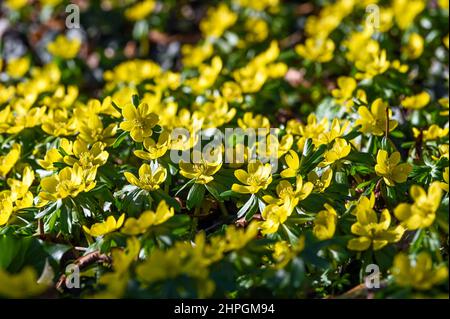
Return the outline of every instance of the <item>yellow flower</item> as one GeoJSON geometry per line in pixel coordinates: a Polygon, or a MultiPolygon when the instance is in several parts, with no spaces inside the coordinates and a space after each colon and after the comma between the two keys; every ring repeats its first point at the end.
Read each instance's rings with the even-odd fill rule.
{"type": "Polygon", "coordinates": [[[405,253],[400,253],[395,256],[391,272],[395,278],[395,282],[400,286],[405,287],[411,287],[418,290],[429,290],[435,285],[439,284],[448,278],[448,268],[444,265],[433,267],[433,262],[429,253],[422,251],[417,256],[415,261],[411,261],[405,253]]]}
{"type": "Polygon", "coordinates": [[[1,192],[0,193],[0,226],[1,226],[5,225],[8,221],[13,211],[13,201],[11,197],[11,192],[9,191],[3,191],[1,192]]]}
{"type": "Polygon", "coordinates": [[[405,227],[411,230],[428,227],[432,225],[436,217],[436,212],[440,206],[442,195],[442,189],[440,183],[436,181],[431,184],[428,190],[428,193],[421,187],[417,185],[413,185],[410,190],[410,194],[415,203],[412,204],[402,203],[395,208],[394,213],[396,217],[400,220],[405,227]]]}
{"type": "Polygon", "coordinates": [[[36,271],[31,267],[27,266],[22,269],[19,273],[12,274],[0,268],[0,295],[7,298],[12,298],[16,299],[27,298],[35,297],[40,295],[46,291],[48,287],[43,284],[38,284],[38,277],[36,271]]]}
{"type": "Polygon", "coordinates": [[[319,133],[319,134],[314,141],[316,143],[315,146],[318,146],[324,144],[329,144],[333,142],[333,141],[344,135],[350,123],[349,121],[345,121],[342,123],[338,120],[340,119],[335,118],[332,122],[329,130],[325,132],[319,133]]]}
{"type": "Polygon", "coordinates": [[[263,200],[270,204],[283,205],[286,209],[289,216],[298,204],[299,202],[303,200],[309,196],[313,189],[313,184],[310,182],[303,183],[302,177],[299,174],[296,179],[295,190],[291,183],[285,180],[280,181],[276,188],[276,192],[279,198],[275,198],[269,195],[263,196],[263,200]]]}
{"type": "Polygon", "coordinates": [[[337,89],[333,89],[332,92],[331,92],[337,103],[345,105],[346,104],[353,104],[351,100],[353,96],[353,92],[354,92],[357,86],[357,84],[356,80],[351,77],[342,76],[338,78],[337,83],[338,88],[337,89]]]}
{"type": "Polygon", "coordinates": [[[264,116],[259,114],[253,116],[253,113],[249,112],[246,112],[242,118],[242,119],[238,118],[237,122],[240,128],[244,130],[251,129],[257,130],[258,135],[259,134],[268,134],[270,127],[270,123],[267,117],[264,116]]]}
{"type": "Polygon", "coordinates": [[[295,120],[291,120],[288,124],[287,131],[291,134],[296,135],[300,135],[301,137],[297,143],[298,148],[301,150],[304,148],[305,141],[309,138],[311,138],[315,146],[322,144],[329,143],[328,138],[333,136],[323,135],[329,128],[329,120],[325,117],[318,123],[315,115],[316,114],[312,113],[308,116],[306,125],[299,123],[295,120]]]}
{"type": "Polygon", "coordinates": [[[272,134],[268,134],[265,140],[257,143],[256,150],[259,158],[279,158],[288,152],[292,147],[294,140],[293,136],[289,134],[285,135],[279,141],[276,135],[272,134]]]}
{"type": "Polygon", "coordinates": [[[438,3],[441,8],[445,9],[449,9],[449,1],[447,0],[438,0],[438,3]]]}
{"type": "Polygon", "coordinates": [[[159,225],[165,222],[169,219],[174,215],[174,209],[169,207],[163,199],[158,205],[156,212],[150,211],[146,211],[141,214],[137,219],[132,217],[128,218],[125,222],[124,226],[121,231],[123,233],[129,235],[137,235],[145,233],[147,229],[153,226],[159,225]]]}
{"type": "Polygon", "coordinates": [[[160,188],[160,184],[164,182],[167,176],[167,170],[163,167],[156,163],[152,163],[151,165],[147,164],[143,164],[139,169],[139,179],[131,173],[127,172],[123,173],[129,183],[140,188],[148,191],[152,191],[156,190],[160,188]]]}
{"type": "Polygon", "coordinates": [[[272,63],[278,58],[280,51],[277,41],[272,41],[268,49],[255,57],[245,66],[233,72],[233,78],[240,86],[243,93],[254,93],[259,91],[265,83],[267,79],[271,77],[275,78],[284,76],[287,71],[287,66],[283,63],[272,63]]]}
{"type": "Polygon", "coordinates": [[[400,240],[405,230],[402,226],[390,227],[391,223],[391,216],[388,210],[386,209],[382,211],[379,222],[376,212],[372,210],[364,211],[359,211],[357,215],[357,222],[352,225],[351,230],[352,233],[360,237],[351,239],[346,246],[351,250],[361,251],[368,250],[372,244],[374,250],[378,250],[384,247],[389,243],[394,243],[400,240]]]}
{"type": "Polygon", "coordinates": [[[400,60],[393,60],[390,66],[391,68],[396,70],[401,73],[405,73],[408,72],[409,68],[410,67],[406,64],[402,64],[400,60]]]}
{"type": "Polygon", "coordinates": [[[444,168],[443,177],[444,182],[441,182],[440,184],[442,189],[448,193],[449,191],[449,167],[444,168]]]}
{"type": "Polygon", "coordinates": [[[239,85],[235,82],[231,81],[227,81],[222,85],[221,92],[224,99],[228,102],[232,102],[241,103],[243,100],[242,91],[239,85]]]}
{"type": "Polygon", "coordinates": [[[18,10],[19,10],[27,4],[28,0],[6,0],[6,4],[9,8],[17,11],[18,10]]]}
{"type": "Polygon", "coordinates": [[[47,115],[44,119],[42,123],[42,129],[48,134],[54,136],[68,136],[76,134],[77,130],[77,119],[71,115],[67,109],[55,109],[57,110],[50,109],[47,115]]]}
{"type": "Polygon", "coordinates": [[[330,165],[341,159],[345,158],[349,154],[351,150],[351,146],[345,139],[337,138],[334,143],[332,148],[324,153],[324,159],[320,164],[321,167],[330,165]]]}
{"type": "Polygon", "coordinates": [[[258,193],[261,189],[265,190],[271,184],[272,180],[272,168],[270,163],[263,164],[258,160],[255,162],[248,164],[247,172],[241,169],[235,171],[234,174],[237,179],[244,185],[236,184],[232,184],[232,191],[243,194],[254,194],[258,193]]]}
{"type": "MultiPolygon", "coordinates": [[[[7,86],[4,85],[0,83],[0,104],[3,104],[9,101],[14,95],[16,90],[14,86],[7,85],[7,86]]],[[[0,124],[0,131],[1,133],[1,128],[3,124],[4,122],[5,124],[8,117],[10,109],[11,108],[7,107],[0,111],[0,124]]],[[[1,62],[0,64],[0,71],[1,69],[1,62]]]]}
{"type": "Polygon", "coordinates": [[[194,163],[188,163],[181,161],[179,164],[180,170],[180,174],[186,178],[195,180],[195,183],[202,184],[206,184],[210,182],[214,179],[213,175],[219,171],[222,166],[222,159],[221,157],[222,153],[218,152],[209,158],[203,156],[199,151],[194,151],[194,163]]]}
{"type": "Polygon", "coordinates": [[[78,128],[80,133],[78,137],[82,140],[90,144],[95,144],[96,142],[100,142],[104,143],[109,146],[113,144],[115,140],[115,136],[117,131],[117,125],[114,123],[109,124],[105,129],[102,121],[98,115],[89,115],[79,120],[78,128]]]}
{"type": "Polygon", "coordinates": [[[29,70],[30,66],[30,59],[25,56],[21,58],[15,58],[8,61],[7,69],[6,71],[8,75],[14,78],[20,78],[24,76],[29,70]]]}
{"type": "Polygon", "coordinates": [[[264,235],[275,233],[278,229],[280,225],[286,221],[288,216],[288,212],[284,206],[279,206],[275,204],[272,204],[265,207],[262,213],[262,218],[263,216],[264,221],[261,225],[262,231],[260,232],[264,235]]]}
{"type": "Polygon", "coordinates": [[[40,198],[45,201],[55,201],[58,199],[63,199],[69,197],[75,198],[80,192],[87,192],[93,189],[96,185],[95,178],[96,172],[95,168],[85,171],[76,163],[75,163],[73,167],[67,167],[63,169],[57,174],[42,179],[40,183],[42,190],[39,194],[40,198]]]}
{"type": "Polygon", "coordinates": [[[419,58],[422,54],[424,49],[424,40],[420,35],[416,33],[412,33],[409,37],[407,45],[402,47],[402,50],[405,55],[411,60],[419,58]]]}
{"type": "MultiPolygon", "coordinates": [[[[370,111],[364,106],[359,107],[358,111],[360,118],[355,121],[355,125],[361,125],[360,132],[367,134],[372,134],[377,136],[381,136],[385,134],[387,117],[386,114],[386,109],[389,107],[387,103],[383,102],[381,98],[379,98],[372,103],[370,111]]],[[[394,120],[389,120],[389,132],[393,131],[397,126],[398,122],[394,120]]],[[[391,118],[392,113],[389,108],[389,118],[391,118]]]]}
{"type": "Polygon", "coordinates": [[[138,108],[134,107],[130,102],[129,104],[125,105],[122,111],[124,121],[120,124],[120,128],[125,131],[129,131],[131,136],[133,140],[137,142],[141,142],[147,137],[151,136],[153,132],[152,129],[158,122],[159,118],[156,114],[150,111],[150,107],[145,103],[141,103],[138,108]]]}
{"type": "Polygon", "coordinates": [[[6,155],[0,156],[0,177],[4,178],[14,166],[19,159],[20,158],[21,150],[21,145],[16,143],[14,143],[9,152],[6,155]]]}
{"type": "Polygon", "coordinates": [[[246,20],[245,24],[245,28],[247,32],[245,38],[247,42],[259,42],[263,41],[268,37],[269,29],[268,25],[266,21],[260,18],[255,18],[251,17],[246,20]]]}
{"type": "Polygon", "coordinates": [[[204,35],[217,38],[221,36],[228,28],[234,25],[238,18],[237,14],[230,10],[225,3],[221,3],[218,7],[214,8],[214,7],[208,10],[206,18],[202,19],[200,25],[200,29],[204,35]]]}
{"type": "MultiPolygon", "coordinates": [[[[442,128],[435,124],[432,124],[427,130],[423,130],[422,133],[422,140],[425,141],[436,140],[441,138],[448,137],[449,132],[449,128],[448,127],[442,128]]],[[[421,133],[419,129],[418,129],[414,127],[412,129],[415,138],[419,137],[421,133]]]]}
{"type": "Polygon", "coordinates": [[[413,96],[407,97],[406,98],[402,100],[401,105],[406,108],[409,109],[421,109],[427,105],[430,101],[431,98],[429,94],[425,91],[413,96]]]}
{"type": "Polygon", "coordinates": [[[385,49],[380,52],[376,52],[371,54],[366,58],[362,60],[357,60],[355,63],[356,68],[362,73],[356,73],[355,77],[358,79],[371,79],[377,75],[382,74],[388,70],[391,63],[387,60],[386,51],[385,49]]]}
{"type": "Polygon", "coordinates": [[[309,182],[311,182],[314,186],[314,190],[315,190],[320,193],[324,192],[330,185],[333,177],[333,173],[332,169],[328,168],[330,169],[325,170],[320,177],[318,176],[316,172],[312,171],[313,172],[308,173],[307,177],[309,182]]]}
{"type": "Polygon", "coordinates": [[[328,204],[324,204],[325,210],[320,211],[316,216],[314,222],[313,234],[320,240],[331,239],[334,235],[336,229],[337,219],[337,214],[334,208],[328,204]]]}
{"type": "Polygon", "coordinates": [[[226,246],[224,250],[225,252],[230,251],[236,251],[242,249],[258,235],[258,222],[251,222],[245,229],[237,227],[233,225],[228,225],[225,231],[224,239],[226,242],[226,246]]]}
{"type": "Polygon", "coordinates": [[[355,208],[352,212],[353,215],[357,215],[358,213],[362,213],[366,214],[372,210],[373,210],[375,203],[375,197],[374,193],[371,193],[370,198],[369,198],[365,196],[361,196],[355,208]]]}
{"type": "Polygon", "coordinates": [[[401,30],[406,30],[413,22],[417,15],[421,13],[425,9],[427,0],[393,0],[393,9],[395,17],[397,24],[401,30]]]}
{"type": "MultiPolygon", "coordinates": [[[[269,9],[275,9],[279,4],[280,0],[234,0],[232,1],[239,4],[239,6],[251,8],[254,10],[259,11],[263,11],[269,9]]],[[[272,12],[274,11],[269,11],[272,12]]]]}
{"type": "Polygon", "coordinates": [[[297,174],[300,168],[300,162],[298,154],[293,150],[289,150],[288,154],[286,154],[284,158],[288,167],[288,168],[284,169],[280,174],[282,178],[289,178],[297,176],[297,174]]]}
{"type": "Polygon", "coordinates": [[[309,38],[305,40],[305,44],[297,45],[295,48],[296,53],[306,59],[311,61],[323,63],[332,60],[335,47],[334,43],[331,39],[315,38],[309,38]]]}
{"type": "Polygon", "coordinates": [[[211,61],[211,65],[203,64],[199,66],[199,76],[196,78],[187,79],[186,84],[191,87],[194,93],[199,94],[203,93],[207,89],[213,86],[223,67],[223,62],[219,56],[215,56],[211,61]]]}
{"type": "Polygon", "coordinates": [[[373,34],[373,28],[365,28],[361,31],[349,33],[351,34],[343,41],[343,45],[347,48],[346,58],[350,61],[353,62],[366,60],[371,58],[371,56],[378,53],[379,49],[379,43],[375,40],[371,38],[373,34]]]}
{"type": "Polygon", "coordinates": [[[236,109],[233,108],[229,109],[228,102],[224,98],[218,97],[212,101],[208,101],[200,106],[199,107],[199,112],[205,119],[204,123],[203,128],[217,128],[231,121],[234,117],[236,113],[236,109]]]}
{"type": "Polygon", "coordinates": [[[449,98],[447,97],[445,98],[443,98],[439,99],[438,103],[445,109],[439,113],[442,116],[449,116],[449,98]]]}
{"type": "Polygon", "coordinates": [[[161,157],[165,155],[171,144],[171,135],[169,131],[165,130],[159,135],[157,143],[154,139],[149,137],[145,138],[143,144],[146,151],[138,150],[134,151],[134,154],[138,157],[145,160],[154,160],[161,157]]]}
{"type": "Polygon", "coordinates": [[[40,0],[40,2],[44,5],[52,6],[52,7],[56,6],[62,2],[64,0],[40,0]]]}
{"type": "Polygon", "coordinates": [[[404,183],[412,169],[412,167],[410,164],[406,163],[399,164],[401,160],[400,152],[395,152],[390,155],[384,150],[379,150],[377,154],[377,163],[375,166],[375,170],[378,176],[382,176],[385,182],[388,186],[395,186],[395,183],[404,183]]]}
{"type": "Polygon", "coordinates": [[[48,51],[53,55],[65,59],[73,59],[78,53],[80,49],[81,45],[80,40],[76,39],[70,39],[63,35],[58,35],[54,42],[49,43],[47,46],[48,51]]]}
{"type": "Polygon", "coordinates": [[[128,20],[135,21],[141,20],[147,17],[154,9],[157,3],[153,0],[145,0],[143,1],[135,4],[125,10],[125,16],[128,20]]]}
{"type": "Polygon", "coordinates": [[[11,190],[11,197],[14,202],[16,206],[16,210],[32,206],[33,202],[33,195],[29,190],[34,180],[34,171],[28,166],[26,166],[23,171],[21,180],[12,179],[8,179],[7,183],[11,190]]]}
{"type": "Polygon", "coordinates": [[[106,145],[100,142],[96,143],[89,148],[86,142],[77,139],[73,144],[73,156],[64,156],[64,162],[72,167],[76,163],[84,169],[96,168],[105,164],[109,156],[108,152],[104,150],[106,145]]]}
{"type": "Polygon", "coordinates": [[[117,220],[112,216],[108,216],[106,220],[105,221],[101,223],[97,223],[93,224],[90,228],[83,226],[83,230],[88,234],[93,237],[98,237],[113,232],[117,230],[123,225],[125,217],[125,214],[122,214],[117,220]]]}
{"type": "Polygon", "coordinates": [[[211,57],[214,51],[212,44],[208,42],[202,43],[204,44],[194,46],[187,44],[183,45],[182,50],[183,59],[182,59],[184,67],[196,67],[200,65],[207,59],[211,57]]]}
{"type": "MultiPolygon", "coordinates": [[[[53,165],[56,163],[62,163],[63,161],[63,156],[59,151],[58,149],[54,148],[52,148],[45,153],[44,159],[41,159],[37,160],[38,164],[46,170],[57,170],[57,168],[53,165]]],[[[69,155],[73,154],[72,150],[73,146],[72,142],[64,138],[60,139],[59,147],[62,149],[65,154],[69,155]]]]}

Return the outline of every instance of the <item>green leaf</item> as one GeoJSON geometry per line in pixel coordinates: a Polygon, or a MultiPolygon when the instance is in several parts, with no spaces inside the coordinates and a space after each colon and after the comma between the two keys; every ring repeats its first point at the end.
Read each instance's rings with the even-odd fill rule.
{"type": "Polygon", "coordinates": [[[253,194],[252,194],[248,201],[244,204],[238,212],[237,214],[237,218],[241,218],[249,212],[252,208],[257,206],[256,196],[253,194]]]}
{"type": "Polygon", "coordinates": [[[204,185],[208,191],[216,200],[221,201],[223,201],[222,200],[218,191],[213,185],[208,185],[212,183],[209,183],[204,185]]]}
{"type": "Polygon", "coordinates": [[[133,94],[135,95],[132,95],[132,101],[133,105],[137,108],[138,107],[140,103],[140,99],[138,95],[137,94],[133,94]]]}
{"type": "Polygon", "coordinates": [[[117,137],[112,146],[114,149],[117,148],[118,148],[128,135],[128,131],[126,131],[122,132],[119,136],[120,137],[117,137]]]}
{"type": "Polygon", "coordinates": [[[187,209],[191,209],[195,207],[199,207],[202,202],[203,199],[205,194],[205,189],[204,185],[195,183],[191,188],[188,194],[186,205],[187,209]]]}

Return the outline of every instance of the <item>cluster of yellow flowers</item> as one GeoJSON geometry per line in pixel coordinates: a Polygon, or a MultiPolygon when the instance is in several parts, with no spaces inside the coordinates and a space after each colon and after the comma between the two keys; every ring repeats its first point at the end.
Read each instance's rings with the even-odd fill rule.
{"type": "MultiPolygon", "coordinates": [[[[45,46],[52,60],[39,66],[31,55],[0,60],[0,243],[2,238],[55,238],[69,242],[68,252],[80,247],[87,251],[100,251],[111,257],[110,267],[99,272],[85,297],[116,298],[131,296],[177,297],[246,296],[246,285],[274,287],[274,295],[301,288],[301,284],[288,288],[275,279],[280,268],[289,276],[311,270],[304,280],[320,294],[329,288],[316,286],[327,276],[336,281],[345,276],[345,264],[367,265],[374,260],[380,263],[384,280],[394,287],[404,287],[408,298],[418,291],[429,291],[432,296],[447,292],[441,283],[448,277],[448,258],[440,249],[448,240],[449,145],[448,94],[440,92],[448,86],[448,73],[425,69],[429,59],[448,71],[448,30],[437,30],[427,37],[418,22],[423,12],[448,18],[448,1],[439,1],[439,6],[431,8],[426,0],[391,0],[381,7],[376,0],[335,0],[304,18],[301,42],[290,44],[271,22],[289,12],[279,0],[232,0],[209,6],[199,24],[200,40],[194,44],[183,44],[180,49],[181,68],[168,69],[144,56],[128,59],[103,72],[104,87],[94,94],[77,83],[67,69],[80,67],[83,41],[61,33],[45,46]],[[229,128],[240,129],[224,144],[205,152],[200,148],[204,135],[212,140],[229,128]],[[377,4],[379,24],[366,22],[365,7],[377,4]],[[232,286],[218,283],[220,268],[229,269],[232,286]],[[258,138],[252,145],[244,143],[255,130],[258,138]],[[322,102],[310,107],[315,95],[322,102]],[[292,74],[301,78],[298,83],[289,79],[292,74]],[[189,154],[177,162],[173,159],[181,154],[189,154]]],[[[0,297],[37,297],[49,289],[42,282],[37,285],[38,267],[26,265],[19,271],[0,267],[0,297]]],[[[103,1],[103,9],[116,10],[136,26],[168,8],[160,1],[103,1]]],[[[27,1],[6,0],[4,6],[13,12],[24,13],[28,8],[27,1]]],[[[40,1],[41,5],[57,8],[64,1],[40,1]]],[[[420,25],[432,25],[432,18],[420,25]]]]}

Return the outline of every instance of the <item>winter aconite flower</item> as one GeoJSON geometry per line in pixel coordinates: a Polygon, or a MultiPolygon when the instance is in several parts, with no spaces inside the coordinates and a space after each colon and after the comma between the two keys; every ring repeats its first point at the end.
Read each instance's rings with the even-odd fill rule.
{"type": "Polygon", "coordinates": [[[418,14],[419,14],[425,9],[427,1],[425,0],[394,0],[392,5],[395,17],[397,24],[401,30],[406,30],[412,23],[418,14]]]}
{"type": "Polygon", "coordinates": [[[337,214],[334,208],[327,204],[324,205],[325,210],[320,211],[316,216],[314,222],[313,234],[320,240],[324,240],[329,239],[333,237],[336,229],[337,219],[337,214]]]}
{"type": "MultiPolygon", "coordinates": [[[[202,184],[206,184],[210,182],[214,179],[213,175],[219,171],[222,166],[221,152],[218,154],[209,158],[206,156],[202,156],[202,154],[197,154],[197,160],[193,163],[187,163],[182,161],[179,163],[180,169],[180,174],[185,177],[195,181],[195,183],[202,184]]],[[[194,154],[194,158],[196,157],[194,154]]]]}
{"type": "Polygon", "coordinates": [[[284,158],[288,167],[288,168],[285,169],[280,173],[281,177],[285,178],[289,178],[297,176],[297,174],[300,168],[300,163],[298,154],[293,150],[290,150],[285,156],[284,158]]]}
{"type": "Polygon", "coordinates": [[[262,229],[262,234],[271,234],[276,232],[281,224],[282,224],[287,220],[288,214],[287,209],[283,206],[279,206],[275,204],[270,205],[266,206],[262,213],[262,218],[263,216],[264,221],[261,225],[262,229]]]}
{"type": "Polygon", "coordinates": [[[424,40],[420,35],[416,33],[412,33],[409,37],[407,45],[403,49],[403,53],[410,59],[415,59],[419,58],[422,54],[424,49],[424,40]]]}
{"type": "Polygon", "coordinates": [[[133,217],[127,218],[121,232],[128,235],[137,235],[145,233],[147,229],[153,226],[159,225],[163,223],[169,219],[174,215],[174,209],[169,207],[164,200],[159,203],[157,208],[155,212],[149,210],[142,213],[137,219],[133,217]]]}
{"type": "Polygon", "coordinates": [[[357,222],[351,226],[351,232],[359,237],[350,240],[347,245],[348,249],[352,250],[361,251],[368,250],[372,244],[374,250],[378,250],[390,243],[398,242],[402,237],[405,230],[402,226],[390,227],[391,223],[391,216],[388,210],[384,209],[381,213],[379,220],[377,214],[374,210],[360,211],[357,214],[357,222]]]}
{"type": "Polygon", "coordinates": [[[337,103],[342,104],[344,104],[351,100],[353,96],[353,92],[354,92],[357,86],[357,84],[356,80],[351,77],[342,76],[338,78],[337,83],[338,88],[337,89],[333,89],[332,92],[331,92],[337,103]]]}
{"type": "Polygon", "coordinates": [[[21,180],[13,179],[11,178],[7,180],[8,186],[10,187],[12,200],[15,202],[15,210],[31,207],[33,204],[33,200],[34,196],[29,190],[34,181],[35,175],[33,170],[28,166],[26,166],[23,171],[21,180]]]}
{"type": "Polygon", "coordinates": [[[152,0],[145,0],[141,2],[139,2],[126,9],[124,13],[127,19],[132,21],[136,21],[141,20],[147,17],[154,9],[156,5],[156,1],[152,0]]]}
{"type": "Polygon", "coordinates": [[[7,7],[13,10],[19,10],[27,4],[28,0],[6,0],[5,3],[7,7]]]}
{"type": "Polygon", "coordinates": [[[289,181],[285,180],[280,181],[276,188],[277,198],[267,195],[263,196],[264,201],[270,204],[284,205],[287,210],[288,214],[290,215],[299,202],[305,199],[309,196],[313,189],[313,184],[309,182],[303,182],[303,179],[299,174],[296,179],[295,188],[293,186],[289,181]]]}
{"type": "Polygon", "coordinates": [[[63,169],[58,173],[49,177],[46,177],[41,180],[41,186],[42,190],[39,194],[40,198],[45,201],[55,201],[58,199],[63,199],[69,197],[75,198],[80,192],[87,192],[93,189],[96,184],[95,180],[96,169],[94,168],[84,171],[82,167],[75,163],[73,167],[67,167],[63,169]]]}
{"type": "Polygon", "coordinates": [[[5,177],[14,166],[18,160],[20,156],[21,152],[21,145],[19,144],[14,144],[6,155],[0,156],[0,177],[5,177]]]}
{"type": "Polygon", "coordinates": [[[409,109],[421,109],[428,105],[431,99],[431,98],[430,94],[425,91],[413,96],[406,97],[401,103],[402,106],[409,109]]]}
{"type": "Polygon", "coordinates": [[[154,163],[150,164],[143,164],[139,169],[139,178],[132,174],[133,173],[125,172],[124,174],[126,178],[129,183],[140,188],[148,191],[152,191],[156,190],[160,188],[160,184],[164,182],[166,179],[167,174],[167,170],[163,167],[157,164],[154,163]]]}
{"type": "Polygon", "coordinates": [[[159,158],[165,155],[169,148],[171,144],[171,135],[169,131],[166,130],[161,133],[156,142],[153,138],[149,137],[144,139],[143,143],[145,150],[137,150],[133,153],[138,157],[145,160],[154,160],[159,158]]]}
{"type": "Polygon", "coordinates": [[[5,269],[0,268],[0,282],[2,283],[0,286],[0,296],[8,298],[20,299],[23,298],[29,298],[38,296],[45,292],[49,288],[44,284],[38,284],[38,276],[35,270],[32,267],[28,266],[23,268],[20,272],[16,273],[8,273],[5,269]]]}
{"type": "Polygon", "coordinates": [[[108,216],[107,218],[104,222],[98,223],[93,224],[90,228],[83,226],[83,229],[85,232],[93,237],[97,237],[102,236],[115,231],[119,229],[123,225],[125,217],[125,214],[122,214],[117,220],[112,216],[108,216]]]}
{"type": "Polygon", "coordinates": [[[3,191],[1,192],[0,193],[0,226],[4,225],[8,222],[11,215],[13,211],[13,201],[11,197],[11,192],[9,191],[3,191]]]}
{"type": "Polygon", "coordinates": [[[401,157],[399,152],[394,152],[389,156],[388,152],[384,150],[379,150],[377,154],[377,163],[375,166],[375,170],[378,176],[383,177],[384,182],[389,186],[395,186],[396,183],[404,183],[412,169],[411,165],[407,163],[400,163],[401,157]]]}
{"type": "Polygon", "coordinates": [[[322,63],[330,61],[333,57],[333,53],[335,48],[334,42],[330,39],[325,39],[318,37],[316,38],[310,38],[306,39],[305,44],[302,44],[295,47],[296,53],[306,59],[309,60],[322,63]]]}
{"type": "Polygon", "coordinates": [[[104,150],[106,145],[100,142],[97,142],[89,148],[87,143],[81,140],[76,140],[73,144],[73,156],[68,155],[64,157],[64,162],[71,166],[77,163],[84,169],[90,169],[94,167],[98,167],[105,164],[109,156],[108,152],[104,150]]]}
{"type": "Polygon", "coordinates": [[[412,260],[404,253],[400,253],[395,256],[393,266],[390,272],[393,274],[395,281],[399,286],[406,287],[410,287],[419,290],[429,290],[435,285],[442,283],[448,278],[448,268],[444,265],[436,267],[433,266],[433,262],[431,256],[425,250],[417,255],[416,260],[412,260]]]}
{"type": "Polygon", "coordinates": [[[415,229],[428,227],[432,225],[436,217],[436,212],[441,204],[442,192],[441,186],[439,182],[433,182],[430,186],[427,193],[421,186],[413,185],[410,190],[410,194],[415,203],[412,204],[402,203],[395,208],[394,212],[395,216],[401,221],[404,226],[410,230],[415,230],[415,229]]]}
{"type": "Polygon", "coordinates": [[[330,185],[332,181],[333,177],[333,170],[329,168],[322,172],[322,175],[320,176],[314,171],[310,172],[307,176],[308,181],[312,183],[314,187],[314,190],[320,193],[324,192],[330,185]]]}
{"type": "Polygon", "coordinates": [[[79,51],[81,46],[81,42],[77,39],[70,39],[63,35],[58,35],[54,42],[49,43],[47,46],[48,51],[53,55],[65,59],[73,59],[77,55],[79,51]]]}
{"type": "MultiPolygon", "coordinates": [[[[359,107],[358,111],[360,118],[355,121],[355,125],[361,125],[360,131],[366,134],[372,134],[377,136],[381,136],[385,134],[387,126],[386,120],[388,120],[386,110],[389,105],[379,98],[373,102],[369,111],[367,107],[363,106],[359,107]]],[[[389,132],[393,131],[398,125],[397,121],[393,120],[389,120],[389,132]]],[[[391,118],[391,110],[388,110],[389,118],[391,118]]]]}
{"type": "Polygon", "coordinates": [[[320,166],[327,166],[332,164],[348,156],[351,150],[351,146],[345,139],[337,138],[334,142],[332,148],[328,150],[324,153],[324,159],[320,166]]]}
{"type": "Polygon", "coordinates": [[[444,170],[443,175],[443,179],[444,181],[440,183],[441,187],[444,191],[448,193],[449,191],[449,167],[446,167],[444,170]]]}
{"type": "Polygon", "coordinates": [[[20,78],[26,74],[29,71],[30,67],[30,60],[28,57],[24,56],[25,57],[10,59],[12,60],[8,61],[7,70],[6,70],[8,75],[14,78],[20,78]]]}
{"type": "Polygon", "coordinates": [[[137,142],[141,142],[147,137],[151,136],[153,132],[152,130],[154,126],[158,123],[159,118],[156,114],[152,112],[148,104],[146,103],[141,103],[137,108],[129,102],[123,107],[122,114],[125,120],[120,124],[120,128],[125,131],[129,131],[131,136],[133,140],[137,142]]]}
{"type": "Polygon", "coordinates": [[[247,171],[240,169],[234,172],[235,177],[244,185],[236,184],[231,185],[234,192],[245,194],[255,194],[262,190],[266,189],[272,182],[272,167],[269,163],[263,164],[259,161],[248,164],[247,171]]]}

